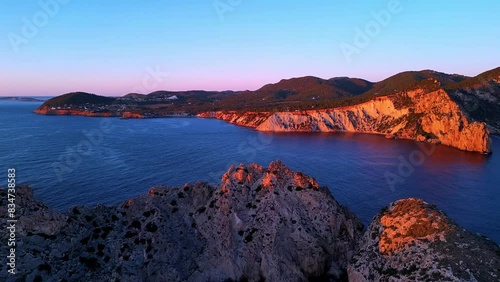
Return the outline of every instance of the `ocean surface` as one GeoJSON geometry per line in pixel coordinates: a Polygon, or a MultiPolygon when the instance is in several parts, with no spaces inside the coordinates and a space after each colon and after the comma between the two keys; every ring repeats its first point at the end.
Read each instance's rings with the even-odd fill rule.
{"type": "Polygon", "coordinates": [[[464,152],[443,146],[422,145],[412,141],[388,140],[381,136],[362,134],[268,134],[232,125],[216,120],[189,118],[126,120],[115,118],[95,118],[64,116],[44,116],[31,113],[41,104],[34,102],[0,101],[0,174],[0,186],[7,187],[7,168],[16,168],[17,182],[29,184],[33,188],[36,197],[57,210],[64,211],[75,205],[115,204],[146,192],[154,185],[174,186],[199,180],[218,183],[222,175],[232,164],[255,163],[265,166],[278,158],[291,168],[314,177],[322,186],[328,186],[335,198],[355,212],[366,225],[379,210],[393,201],[403,198],[418,197],[437,206],[465,228],[489,237],[500,243],[500,137],[493,136],[493,156],[464,152]]]}

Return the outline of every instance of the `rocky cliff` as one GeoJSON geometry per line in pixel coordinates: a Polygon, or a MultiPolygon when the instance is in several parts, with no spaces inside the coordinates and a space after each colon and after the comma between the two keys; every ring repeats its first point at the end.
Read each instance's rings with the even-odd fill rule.
{"type": "MultiPolygon", "coordinates": [[[[113,207],[98,206],[93,208],[77,207],[64,214],[58,214],[34,199],[28,187],[17,188],[17,202],[20,215],[17,228],[18,244],[18,273],[15,278],[25,281],[270,281],[303,281],[324,278],[339,279],[344,276],[348,261],[354,254],[356,242],[361,237],[362,226],[354,215],[335,201],[328,189],[320,187],[314,179],[297,172],[291,171],[280,162],[273,162],[266,168],[256,165],[231,167],[223,177],[220,186],[213,187],[205,183],[196,183],[174,188],[154,187],[147,194],[113,207]]],[[[14,276],[7,276],[5,258],[3,254],[0,265],[0,281],[14,276]]],[[[1,217],[6,218],[6,192],[2,190],[1,217]]],[[[0,248],[2,254],[7,252],[5,243],[0,248]]],[[[1,240],[5,241],[7,234],[2,232],[1,240]]],[[[3,221],[1,228],[6,229],[3,221]]]]}
{"type": "Polygon", "coordinates": [[[260,131],[289,132],[336,132],[340,131],[382,134],[392,138],[399,138],[438,143],[463,150],[484,153],[491,153],[489,133],[485,123],[471,121],[468,117],[444,90],[440,89],[430,92],[423,89],[417,89],[388,96],[378,97],[362,104],[332,109],[273,113],[267,112],[215,112],[199,114],[200,117],[212,117],[228,121],[235,124],[254,128],[260,131]]]}
{"type": "Polygon", "coordinates": [[[418,199],[412,198],[395,202],[378,214],[368,228],[360,244],[358,252],[351,261],[348,270],[349,281],[355,282],[374,281],[500,281],[500,249],[498,245],[484,238],[471,233],[460,227],[448,218],[436,208],[418,199]]]}
{"type": "Polygon", "coordinates": [[[230,111],[219,111],[215,112],[206,112],[198,114],[197,116],[203,118],[214,118],[226,121],[233,124],[246,127],[257,128],[266,121],[273,116],[273,113],[267,112],[250,112],[246,111],[242,112],[230,111]]]}
{"type": "Polygon", "coordinates": [[[375,83],[356,78],[341,77],[333,78],[327,80],[309,76],[282,80],[276,83],[266,85],[255,91],[225,91],[221,92],[201,91],[157,91],[144,95],[134,93],[119,97],[106,97],[83,92],[68,93],[45,101],[34,113],[56,115],[108,116],[128,118],[156,118],[178,116],[193,116],[218,118],[238,125],[250,127],[263,131],[290,132],[328,132],[343,131],[382,134],[390,138],[401,138],[442,144],[467,151],[486,153],[491,153],[489,133],[500,134],[500,68],[496,68],[473,77],[454,74],[449,74],[428,70],[402,72],[375,83]]]}

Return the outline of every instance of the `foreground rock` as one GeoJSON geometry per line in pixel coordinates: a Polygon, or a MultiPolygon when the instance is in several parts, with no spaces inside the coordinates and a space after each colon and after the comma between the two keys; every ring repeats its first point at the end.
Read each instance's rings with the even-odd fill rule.
{"type": "MultiPolygon", "coordinates": [[[[217,188],[201,182],[174,188],[154,187],[147,194],[115,206],[75,207],[65,214],[59,214],[33,198],[32,192],[27,186],[18,187],[16,193],[17,217],[16,230],[17,242],[16,251],[17,275],[8,275],[6,260],[7,244],[0,245],[0,281],[319,281],[474,281],[500,281],[500,249],[498,245],[482,237],[462,229],[435,208],[418,199],[408,199],[395,202],[376,216],[366,232],[362,235],[362,225],[354,215],[336,202],[327,188],[321,188],[314,179],[289,169],[278,160],[266,168],[256,165],[230,167],[217,188]]],[[[0,217],[8,218],[6,190],[0,190],[0,217]]],[[[8,233],[2,231],[0,240],[7,243],[8,233]]],[[[6,230],[5,221],[2,221],[0,228],[6,230]]]]}
{"type": "Polygon", "coordinates": [[[76,116],[97,117],[117,117],[121,116],[121,115],[110,112],[95,112],[87,110],[73,109],[65,109],[39,108],[34,111],[34,113],[46,115],[65,115],[76,116]]]}
{"type": "Polygon", "coordinates": [[[376,216],[366,232],[360,244],[360,249],[349,265],[349,281],[357,282],[362,281],[500,281],[500,248],[493,242],[462,229],[434,207],[418,199],[407,199],[395,202],[376,216]]]}
{"type": "MultiPolygon", "coordinates": [[[[217,188],[203,182],[175,188],[154,187],[146,194],[114,207],[99,206],[92,208],[76,207],[64,215],[56,213],[34,199],[29,188],[20,186],[17,191],[17,203],[19,207],[17,259],[18,274],[14,277],[22,281],[237,281],[303,281],[311,279],[328,278],[335,280],[345,277],[345,270],[354,253],[357,240],[361,237],[362,225],[352,213],[337,203],[326,188],[320,188],[315,180],[300,173],[291,171],[280,162],[273,162],[267,169],[256,165],[232,167],[222,178],[222,182],[217,188]]],[[[13,279],[6,274],[5,255],[1,255],[0,280],[13,279]]],[[[1,217],[6,218],[5,190],[2,191],[1,217]]],[[[0,249],[3,254],[7,252],[3,243],[0,249]]],[[[2,239],[5,243],[7,234],[2,233],[2,239]]]]}

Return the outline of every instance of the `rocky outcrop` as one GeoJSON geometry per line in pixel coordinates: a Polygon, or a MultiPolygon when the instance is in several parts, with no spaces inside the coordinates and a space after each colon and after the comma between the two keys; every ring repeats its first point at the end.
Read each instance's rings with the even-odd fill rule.
{"type": "Polygon", "coordinates": [[[123,119],[140,119],[144,118],[144,115],[142,113],[136,112],[132,112],[126,111],[128,112],[123,112],[122,116],[120,117],[123,119]]]}
{"type": "Polygon", "coordinates": [[[256,128],[260,125],[268,120],[273,114],[269,112],[258,112],[236,111],[219,111],[215,112],[206,112],[198,114],[197,117],[206,118],[214,118],[226,121],[233,124],[247,127],[256,128]]]}
{"type": "Polygon", "coordinates": [[[261,113],[218,112],[201,114],[200,117],[212,117],[228,121],[235,124],[254,128],[260,131],[287,132],[356,132],[382,134],[392,138],[399,138],[438,143],[467,151],[486,153],[491,153],[491,143],[488,130],[485,123],[473,122],[466,115],[444,90],[440,89],[429,93],[423,89],[410,90],[389,96],[379,97],[358,105],[331,109],[289,112],[261,113]]]}
{"type": "MultiPolygon", "coordinates": [[[[361,236],[362,226],[354,215],[336,202],[327,188],[321,188],[315,180],[301,173],[292,171],[279,161],[271,163],[267,169],[257,165],[231,167],[223,177],[220,186],[213,187],[206,183],[196,183],[174,188],[154,187],[147,194],[125,202],[118,206],[75,207],[65,214],[58,214],[34,199],[28,187],[18,187],[16,200],[20,214],[17,233],[18,244],[17,253],[18,273],[16,279],[30,281],[243,281],[302,281],[328,278],[336,280],[344,277],[348,262],[354,254],[356,243],[361,236]]],[[[5,190],[1,190],[0,216],[7,218],[5,190]]],[[[5,271],[5,256],[1,255],[0,280],[13,279],[5,271]]],[[[6,252],[6,243],[0,246],[2,254],[6,252]]],[[[7,234],[1,233],[4,242],[7,234]]],[[[5,229],[3,220],[1,228],[5,229]]]]}
{"type": "Polygon", "coordinates": [[[368,228],[360,244],[358,252],[349,264],[348,271],[349,281],[357,282],[366,281],[498,281],[500,277],[500,249],[498,245],[480,236],[471,233],[461,228],[433,206],[418,199],[411,198],[395,202],[378,214],[368,228]]]}

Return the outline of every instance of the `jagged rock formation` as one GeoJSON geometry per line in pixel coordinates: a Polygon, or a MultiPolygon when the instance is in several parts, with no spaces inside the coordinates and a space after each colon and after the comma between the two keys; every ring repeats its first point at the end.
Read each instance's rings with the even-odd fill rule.
{"type": "Polygon", "coordinates": [[[484,153],[491,153],[491,143],[488,130],[485,123],[471,121],[445,91],[440,89],[430,92],[420,88],[411,91],[401,92],[393,95],[378,97],[361,104],[338,108],[306,111],[266,113],[244,112],[215,112],[199,114],[200,117],[212,117],[228,121],[235,124],[254,128],[260,131],[289,132],[335,132],[340,131],[382,134],[392,138],[410,139],[442,144],[463,150],[484,153]]]}
{"type": "MultiPolygon", "coordinates": [[[[314,179],[290,170],[279,161],[271,163],[267,169],[256,165],[230,167],[217,188],[205,183],[196,183],[174,188],[154,187],[147,194],[128,201],[118,206],[75,207],[65,214],[58,214],[34,199],[28,187],[18,187],[16,196],[20,216],[17,227],[18,245],[18,279],[29,281],[242,281],[303,281],[320,278],[340,279],[345,273],[348,261],[353,256],[357,240],[361,237],[362,226],[354,215],[336,202],[327,188],[321,188],[314,179]]],[[[0,263],[0,280],[13,279],[5,271],[4,255],[0,263]]],[[[5,202],[0,204],[0,214],[4,219],[7,213],[5,202]]],[[[0,251],[5,254],[7,244],[1,244],[0,251]]],[[[5,190],[1,190],[2,201],[6,201],[5,190]]],[[[1,233],[2,241],[8,235],[1,233]]]]}
{"type": "Polygon", "coordinates": [[[359,251],[351,261],[348,270],[349,281],[355,282],[370,281],[500,281],[500,249],[498,245],[482,237],[473,234],[461,228],[434,207],[418,199],[411,198],[398,201],[392,204],[377,215],[372,222],[361,241],[359,251]]]}

